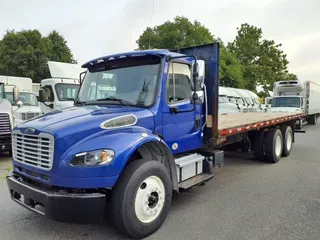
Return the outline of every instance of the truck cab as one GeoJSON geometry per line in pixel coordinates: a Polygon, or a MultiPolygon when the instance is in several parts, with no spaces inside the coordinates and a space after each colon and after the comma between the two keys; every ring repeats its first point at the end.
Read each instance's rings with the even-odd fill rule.
{"type": "Polygon", "coordinates": [[[243,90],[247,92],[247,94],[251,96],[252,101],[254,105],[253,107],[259,112],[260,111],[266,111],[266,107],[260,100],[259,96],[255,93],[251,91],[246,89],[247,90],[243,90]]]}
{"type": "Polygon", "coordinates": [[[305,107],[305,98],[301,96],[276,96],[272,98],[271,107],[270,111],[275,112],[304,112],[305,107]]]}
{"type": "Polygon", "coordinates": [[[13,107],[13,126],[14,126],[32,118],[40,115],[41,113],[40,107],[35,95],[32,91],[33,86],[32,79],[27,77],[5,76],[1,75],[0,78],[0,82],[3,82],[5,85],[5,94],[7,99],[9,100],[13,107]],[[13,89],[14,87],[18,89],[20,93],[19,95],[20,99],[19,99],[18,103],[15,102],[13,96],[13,89]]]}
{"type": "MultiPolygon", "coordinates": [[[[0,152],[10,152],[10,154],[12,150],[11,141],[11,131],[13,127],[13,115],[12,106],[10,102],[6,97],[5,90],[5,84],[1,82],[0,83],[0,152]]],[[[13,97],[16,102],[18,102],[18,89],[14,87],[13,92],[13,97]]]]}
{"type": "Polygon", "coordinates": [[[234,101],[236,103],[237,107],[241,108],[240,109],[240,112],[246,112],[247,104],[246,106],[245,101],[242,97],[235,89],[236,88],[226,87],[226,90],[229,92],[230,96],[235,100],[231,100],[234,101]]]}
{"type": "Polygon", "coordinates": [[[79,79],[80,73],[84,71],[80,65],[60,62],[48,61],[48,65],[51,77],[52,78],[47,79],[43,79],[40,84],[39,96],[39,100],[41,108],[43,114],[56,110],[60,110],[65,108],[72,107],[78,91],[79,89],[80,83],[79,79]]]}
{"type": "Polygon", "coordinates": [[[18,103],[15,102],[13,96],[13,91],[8,90],[7,88],[5,93],[7,98],[10,102],[12,105],[13,111],[14,123],[13,125],[15,126],[33,118],[37,117],[41,115],[41,111],[39,103],[35,94],[31,92],[27,91],[23,91],[19,92],[19,99],[18,103]]]}
{"type": "Polygon", "coordinates": [[[304,83],[298,80],[292,80],[288,81],[280,81],[274,83],[273,96],[270,111],[273,112],[306,112],[306,88],[304,83]]]}
{"type": "Polygon", "coordinates": [[[241,112],[241,108],[240,107],[238,103],[237,105],[237,99],[233,97],[227,89],[223,87],[219,87],[219,114],[233,114],[241,112]]]}

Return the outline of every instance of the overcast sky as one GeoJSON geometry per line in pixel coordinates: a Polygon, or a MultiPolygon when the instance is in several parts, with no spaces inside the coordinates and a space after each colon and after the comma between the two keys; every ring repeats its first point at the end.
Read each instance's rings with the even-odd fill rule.
{"type": "MultiPolygon", "coordinates": [[[[301,80],[307,80],[320,81],[320,24],[320,0],[314,0],[210,0],[154,0],[153,26],[161,24],[167,20],[171,20],[177,15],[182,15],[192,20],[198,20],[207,27],[216,36],[221,37],[223,41],[232,41],[236,34],[236,27],[245,22],[262,28],[264,37],[283,44],[283,49],[288,56],[290,71],[297,74],[301,80]]],[[[76,59],[81,63],[96,57],[121,51],[130,51],[137,48],[136,41],[145,28],[151,24],[152,10],[152,0],[96,0],[92,1],[84,0],[0,0],[0,38],[4,35],[6,29],[38,29],[45,35],[54,30],[59,31],[66,39],[76,59]]]]}

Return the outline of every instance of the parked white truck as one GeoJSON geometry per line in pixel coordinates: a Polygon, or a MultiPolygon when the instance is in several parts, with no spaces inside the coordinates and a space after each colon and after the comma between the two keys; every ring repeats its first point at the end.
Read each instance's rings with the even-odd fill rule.
{"type": "MultiPolygon", "coordinates": [[[[13,126],[13,115],[12,106],[9,101],[9,100],[6,99],[5,88],[5,84],[2,82],[0,82],[0,152],[8,152],[12,153],[11,140],[11,133],[13,126]]],[[[16,102],[18,102],[18,92],[17,88],[13,88],[13,97],[16,102]]]]}
{"type": "Polygon", "coordinates": [[[40,107],[36,95],[32,91],[33,87],[32,78],[23,77],[5,76],[0,76],[0,82],[4,83],[5,91],[6,98],[9,100],[12,105],[13,109],[13,125],[15,126],[40,115],[41,113],[40,107]],[[13,88],[16,87],[19,91],[19,100],[23,103],[18,106],[14,100],[13,93],[13,88]]]}
{"type": "Polygon", "coordinates": [[[301,112],[305,114],[305,118],[298,122],[297,123],[300,129],[305,122],[309,124],[315,125],[318,117],[320,113],[320,85],[316,83],[311,81],[307,81],[303,82],[298,80],[291,80],[289,81],[280,81],[274,83],[274,94],[270,110],[272,112],[301,112]]]}
{"type": "Polygon", "coordinates": [[[219,109],[218,114],[233,114],[240,113],[241,109],[237,103],[236,104],[236,100],[225,87],[219,87],[219,109]]]}
{"type": "Polygon", "coordinates": [[[67,63],[56,62],[52,61],[48,61],[48,65],[51,77],[51,78],[42,80],[40,85],[39,96],[39,100],[41,108],[41,112],[44,114],[56,110],[60,110],[74,105],[74,100],[77,94],[80,85],[80,81],[79,79],[80,73],[84,71],[80,65],[67,63]]]}

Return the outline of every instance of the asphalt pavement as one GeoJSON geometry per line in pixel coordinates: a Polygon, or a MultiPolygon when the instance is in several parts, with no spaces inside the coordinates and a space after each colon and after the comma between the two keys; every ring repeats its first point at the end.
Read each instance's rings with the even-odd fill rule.
{"type": "MultiPolygon", "coordinates": [[[[225,158],[225,166],[217,170],[215,178],[205,185],[181,194],[173,202],[170,213],[162,227],[154,234],[146,239],[181,239],[185,240],[194,239],[212,239],[223,240],[227,239],[246,240],[268,240],[287,239],[320,240],[320,125],[314,126],[306,126],[307,134],[296,134],[296,141],[290,157],[284,158],[276,164],[269,164],[253,161],[250,155],[241,153],[228,154],[225,158]]],[[[108,221],[95,225],[79,225],[56,222],[30,212],[19,206],[10,200],[6,184],[3,178],[11,161],[8,157],[0,155],[0,240],[33,239],[31,240],[76,239],[125,239],[114,230],[108,221]]]]}

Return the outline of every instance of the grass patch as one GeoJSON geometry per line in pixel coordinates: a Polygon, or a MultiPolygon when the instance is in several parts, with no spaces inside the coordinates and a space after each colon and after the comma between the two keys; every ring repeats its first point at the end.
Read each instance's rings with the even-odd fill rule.
{"type": "Polygon", "coordinates": [[[11,164],[4,169],[9,172],[13,170],[13,166],[11,164]]]}
{"type": "Polygon", "coordinates": [[[13,166],[11,165],[10,165],[5,168],[3,169],[7,171],[7,173],[6,173],[0,178],[5,179],[6,179],[6,178],[11,171],[13,170],[13,166]]]}

